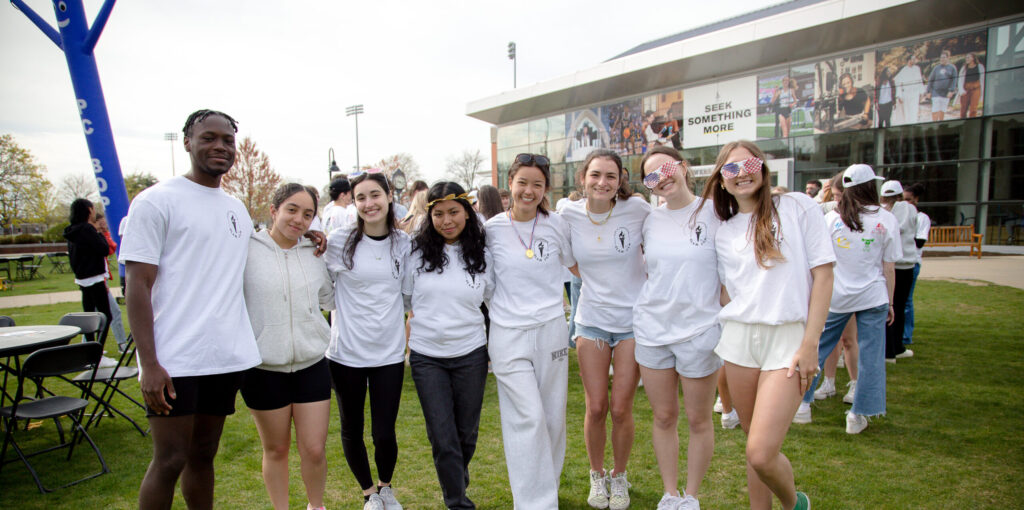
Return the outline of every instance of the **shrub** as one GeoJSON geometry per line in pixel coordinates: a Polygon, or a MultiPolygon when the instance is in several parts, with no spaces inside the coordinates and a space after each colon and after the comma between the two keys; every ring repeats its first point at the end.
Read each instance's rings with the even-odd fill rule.
{"type": "Polygon", "coordinates": [[[65,228],[69,225],[69,221],[64,221],[53,226],[46,230],[46,231],[43,235],[44,242],[50,242],[52,243],[65,241],[63,234],[65,228]]]}

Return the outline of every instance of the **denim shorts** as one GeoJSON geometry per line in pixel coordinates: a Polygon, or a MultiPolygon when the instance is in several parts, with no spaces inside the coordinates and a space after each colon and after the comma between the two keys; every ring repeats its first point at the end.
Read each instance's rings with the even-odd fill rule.
{"type": "Polygon", "coordinates": [[[720,325],[716,324],[700,334],[690,339],[672,344],[657,346],[645,346],[637,344],[635,348],[635,357],[638,364],[644,367],[658,370],[674,368],[679,375],[692,379],[703,378],[716,372],[723,364],[722,359],[713,351],[719,342],[721,334],[720,325]]]}
{"type": "Polygon", "coordinates": [[[613,349],[621,340],[631,339],[635,337],[633,330],[623,333],[612,333],[596,327],[585,326],[575,322],[575,337],[581,337],[592,340],[599,343],[598,348],[602,342],[613,349]]]}

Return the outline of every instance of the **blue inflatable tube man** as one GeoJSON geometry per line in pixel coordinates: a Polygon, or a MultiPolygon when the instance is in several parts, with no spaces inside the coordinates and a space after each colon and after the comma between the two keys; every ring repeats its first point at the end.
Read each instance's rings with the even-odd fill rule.
{"type": "Polygon", "coordinates": [[[82,0],[53,0],[59,33],[21,0],[11,0],[12,5],[26,15],[66,56],[78,109],[91,158],[91,165],[105,209],[111,234],[115,241],[120,244],[117,228],[128,209],[128,199],[119,163],[93,51],[112,10],[115,0],[105,0],[91,28],[88,26],[82,0]]]}

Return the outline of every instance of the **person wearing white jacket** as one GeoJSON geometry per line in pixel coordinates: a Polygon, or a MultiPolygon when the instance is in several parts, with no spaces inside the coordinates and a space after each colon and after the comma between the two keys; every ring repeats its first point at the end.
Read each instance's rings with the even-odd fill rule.
{"type": "Polygon", "coordinates": [[[324,260],[314,255],[315,245],[302,237],[309,228],[317,209],[317,198],[300,184],[290,183],[279,187],[273,196],[270,210],[273,221],[270,229],[254,234],[250,240],[244,275],[243,291],[247,310],[262,360],[260,365],[248,371],[242,389],[242,395],[254,418],[263,446],[262,474],[274,509],[288,509],[288,455],[291,439],[291,424],[294,419],[302,474],[310,509],[322,509],[327,467],[325,453],[330,407],[330,374],[325,356],[331,331],[320,309],[333,309],[333,285],[324,260]]]}

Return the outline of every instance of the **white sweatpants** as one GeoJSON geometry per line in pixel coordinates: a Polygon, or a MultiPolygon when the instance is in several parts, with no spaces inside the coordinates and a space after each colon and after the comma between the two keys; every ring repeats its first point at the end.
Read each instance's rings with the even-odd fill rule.
{"type": "Polygon", "coordinates": [[[549,510],[558,508],[558,488],[565,455],[566,437],[566,411],[568,368],[568,329],[564,319],[557,318],[528,329],[506,328],[491,322],[488,350],[498,385],[499,405],[505,454],[515,510],[549,510]]]}

